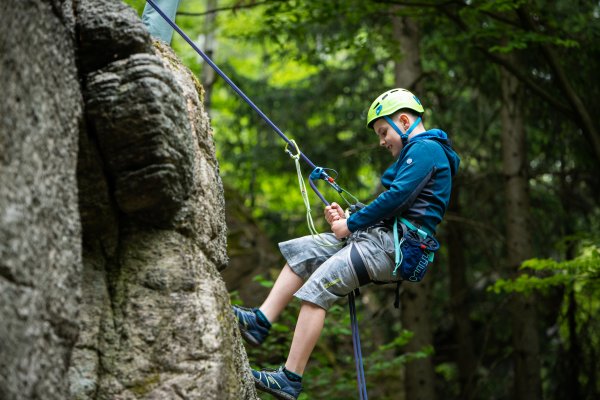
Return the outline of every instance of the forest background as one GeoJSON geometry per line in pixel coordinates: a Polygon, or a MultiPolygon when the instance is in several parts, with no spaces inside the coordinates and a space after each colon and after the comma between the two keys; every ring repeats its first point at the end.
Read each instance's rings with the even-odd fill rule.
{"type": "MultiPolygon", "coordinates": [[[[424,283],[403,288],[401,311],[393,308],[394,285],[365,289],[359,300],[361,334],[369,394],[376,399],[594,399],[600,397],[600,341],[598,312],[600,307],[600,175],[600,2],[560,0],[420,1],[311,0],[181,0],[176,21],[277,125],[318,165],[339,171],[339,183],[366,203],[380,192],[379,174],[394,161],[379,147],[375,135],[364,127],[367,106],[380,93],[395,86],[414,90],[426,108],[425,125],[447,130],[463,162],[454,183],[452,204],[437,234],[443,246],[424,283]]],[[[294,166],[278,136],[175,34],[171,46],[203,83],[228,201],[242,201],[248,215],[274,243],[308,233],[294,166]]],[[[348,399],[357,396],[347,308],[344,302],[332,310],[305,378],[306,394],[301,398],[348,399]]],[[[263,350],[248,350],[253,366],[276,366],[286,355],[298,305],[293,303],[263,350]]],[[[257,267],[256,281],[268,288],[277,271],[257,267]]],[[[311,193],[314,217],[320,230],[326,231],[318,198],[311,193]]],[[[125,0],[141,14],[145,0],[125,0]]],[[[323,188],[329,201],[340,201],[336,193],[323,188]]]]}

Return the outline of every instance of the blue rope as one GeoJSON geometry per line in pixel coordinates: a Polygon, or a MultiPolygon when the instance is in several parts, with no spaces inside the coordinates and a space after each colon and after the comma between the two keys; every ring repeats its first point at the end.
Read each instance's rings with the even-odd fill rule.
{"type": "MultiPolygon", "coordinates": [[[[228,76],[200,49],[196,45],[158,6],[151,0],[147,0],[148,4],[150,4],[173,28],[220,76],[231,86],[233,90],[249,104],[259,115],[284,141],[293,146],[290,140],[262,111],[259,107],[255,105],[252,101],[228,76]]],[[[315,164],[303,154],[301,152],[301,156],[312,168],[316,168],[315,164]]]]}
{"type": "Polygon", "coordinates": [[[349,306],[350,312],[353,343],[354,354],[357,377],[359,396],[359,400],[368,400],[367,396],[366,379],[364,373],[364,369],[363,362],[360,339],[358,323],[356,314],[355,301],[355,297],[353,291],[349,295],[349,306]]]}
{"type": "MultiPolygon", "coordinates": [[[[241,98],[248,103],[269,126],[289,145],[296,150],[298,150],[292,142],[262,111],[259,107],[255,105],[252,101],[201,49],[197,47],[193,41],[151,0],[147,0],[147,3],[151,5],[157,12],[204,60],[218,75],[222,77],[241,98]]],[[[349,304],[351,319],[352,334],[359,393],[360,400],[367,400],[367,394],[359,332],[354,297],[352,292],[349,296],[349,304]]],[[[319,191],[310,177],[309,184],[324,204],[329,205],[329,203],[319,191]]],[[[302,159],[313,169],[318,168],[306,155],[298,151],[302,159]]]]}

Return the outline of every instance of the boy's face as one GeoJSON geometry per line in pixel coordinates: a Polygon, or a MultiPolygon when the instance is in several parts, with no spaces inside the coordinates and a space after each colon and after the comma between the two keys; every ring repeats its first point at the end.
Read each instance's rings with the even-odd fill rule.
{"type": "MultiPolygon", "coordinates": [[[[384,118],[379,118],[374,123],[373,128],[379,139],[380,146],[384,147],[390,151],[393,158],[397,158],[400,154],[403,147],[402,141],[400,136],[388,123],[384,118]]],[[[394,118],[394,122],[404,133],[406,130],[401,118],[394,118]]]]}

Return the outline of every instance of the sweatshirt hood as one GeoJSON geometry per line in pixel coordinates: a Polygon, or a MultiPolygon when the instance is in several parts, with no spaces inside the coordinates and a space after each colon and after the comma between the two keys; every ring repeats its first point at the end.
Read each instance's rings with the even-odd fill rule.
{"type": "Polygon", "coordinates": [[[453,150],[450,139],[448,137],[447,133],[442,130],[438,129],[432,129],[417,135],[410,139],[409,144],[415,142],[423,140],[433,140],[439,143],[442,147],[449,162],[452,176],[456,175],[460,162],[460,158],[457,153],[453,150]]]}

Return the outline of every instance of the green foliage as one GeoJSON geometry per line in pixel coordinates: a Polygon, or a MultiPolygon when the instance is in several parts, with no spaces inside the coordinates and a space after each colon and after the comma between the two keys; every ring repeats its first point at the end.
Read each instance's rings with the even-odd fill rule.
{"type": "MultiPolygon", "coordinates": [[[[570,386],[576,383],[582,387],[587,387],[588,396],[584,396],[581,389],[577,388],[573,398],[592,398],[599,388],[595,383],[600,377],[596,364],[596,356],[600,343],[597,333],[600,328],[600,323],[597,317],[600,312],[600,246],[597,239],[586,239],[581,241],[578,256],[570,260],[558,261],[551,259],[534,259],[524,262],[521,269],[538,275],[536,276],[524,273],[511,280],[500,280],[487,289],[497,294],[512,293],[516,292],[521,293],[543,295],[548,298],[552,291],[562,293],[561,307],[555,324],[556,336],[550,348],[564,359],[562,363],[557,360],[549,360],[550,366],[544,369],[547,374],[557,371],[564,376],[573,376],[570,386]]],[[[559,379],[558,383],[547,381],[545,385],[547,392],[559,393],[569,393],[569,387],[561,388],[559,379]]],[[[563,242],[572,246],[575,239],[581,239],[580,235],[566,238],[563,242]]]]}
{"type": "Polygon", "coordinates": [[[142,12],[146,3],[146,1],[144,0],[124,0],[124,3],[128,4],[130,6],[135,10],[137,11],[140,16],[142,12]]]}
{"type": "Polygon", "coordinates": [[[526,272],[511,280],[501,279],[487,289],[497,293],[495,294],[517,292],[529,294],[532,292],[538,291],[547,293],[549,289],[559,286],[573,284],[580,290],[589,285],[599,285],[600,275],[600,246],[592,243],[582,246],[580,255],[572,260],[560,261],[556,261],[552,259],[533,259],[525,261],[521,266],[521,270],[536,272],[543,276],[532,276],[526,272]]]}

